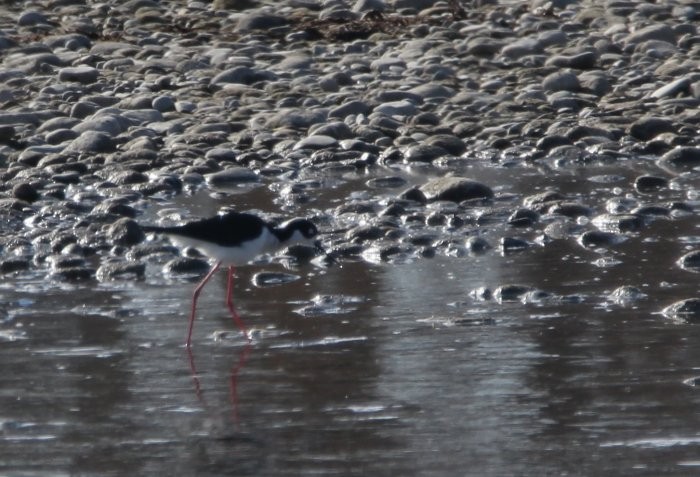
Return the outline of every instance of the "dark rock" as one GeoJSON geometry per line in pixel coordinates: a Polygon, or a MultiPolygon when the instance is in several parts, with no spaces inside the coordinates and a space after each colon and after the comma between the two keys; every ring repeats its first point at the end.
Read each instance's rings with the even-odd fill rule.
{"type": "Polygon", "coordinates": [[[417,202],[421,204],[426,204],[428,201],[427,197],[421,189],[417,187],[412,187],[399,194],[398,198],[400,199],[412,201],[417,202]]]}
{"type": "Polygon", "coordinates": [[[572,140],[565,136],[561,135],[546,135],[536,142],[536,146],[538,150],[548,151],[554,148],[561,146],[567,146],[573,144],[572,140]]]}
{"type": "Polygon", "coordinates": [[[146,265],[143,263],[135,262],[105,262],[97,270],[96,277],[99,281],[122,280],[142,280],[145,276],[146,265]]]}
{"type": "Polygon", "coordinates": [[[404,160],[409,163],[414,162],[430,162],[441,157],[449,155],[448,151],[440,146],[428,144],[419,144],[409,147],[404,154],[404,160]]]}
{"type": "Polygon", "coordinates": [[[527,285],[508,284],[507,285],[503,285],[494,290],[493,295],[494,299],[500,303],[505,302],[511,302],[520,301],[523,296],[535,289],[527,285]]]}
{"type": "Polygon", "coordinates": [[[69,152],[104,153],[112,152],[116,149],[116,145],[110,136],[104,133],[95,131],[85,131],[76,138],[70,144],[64,151],[69,152]]]}
{"type": "Polygon", "coordinates": [[[650,96],[653,98],[660,99],[664,98],[673,97],[681,93],[688,93],[691,85],[691,79],[688,77],[682,77],[663,86],[654,91],[650,96]]]}
{"type": "Polygon", "coordinates": [[[647,141],[652,139],[660,134],[668,132],[675,132],[676,129],[671,121],[665,118],[651,117],[636,120],[635,122],[630,125],[628,132],[631,136],[638,140],[647,141]]]}
{"type": "Polygon", "coordinates": [[[668,179],[658,176],[644,175],[636,178],[634,185],[636,189],[640,192],[647,193],[659,190],[660,189],[668,187],[669,183],[668,179]]]}
{"type": "Polygon", "coordinates": [[[608,300],[609,300],[620,305],[628,305],[638,301],[647,296],[639,288],[632,286],[627,285],[619,287],[612,292],[608,296],[608,300]]]}
{"type": "Polygon", "coordinates": [[[466,146],[463,140],[454,135],[444,134],[439,134],[430,137],[425,140],[425,144],[433,146],[437,146],[445,150],[451,155],[458,156],[466,151],[466,146]]]}
{"type": "Polygon", "coordinates": [[[662,314],[668,318],[678,322],[695,324],[700,322],[700,299],[696,298],[691,298],[689,299],[682,300],[672,304],[662,310],[662,314]]]}
{"type": "Polygon", "coordinates": [[[700,250],[696,250],[688,253],[684,255],[678,259],[677,264],[682,268],[687,270],[696,272],[700,272],[700,250]]]}
{"type": "Polygon", "coordinates": [[[241,167],[232,167],[216,172],[207,175],[206,177],[207,183],[215,187],[224,187],[238,184],[255,182],[259,181],[258,175],[253,171],[247,168],[241,167]]]}
{"type": "Polygon", "coordinates": [[[64,281],[82,281],[91,279],[95,275],[95,270],[92,268],[84,266],[77,266],[73,267],[67,267],[52,271],[51,275],[53,279],[64,281]]]}
{"type": "Polygon", "coordinates": [[[508,224],[515,227],[527,227],[532,225],[538,221],[540,216],[536,211],[529,209],[521,208],[512,213],[508,219],[508,224]]]}
{"type": "Polygon", "coordinates": [[[460,202],[473,199],[490,199],[494,195],[492,189],[482,183],[467,178],[459,177],[444,177],[433,179],[419,188],[429,201],[443,200],[456,202],[460,202]]]}
{"type": "Polygon", "coordinates": [[[639,216],[656,217],[667,217],[671,215],[671,210],[668,206],[649,204],[647,205],[642,205],[635,208],[630,211],[631,213],[639,216]]]}
{"type": "Polygon", "coordinates": [[[15,185],[12,189],[12,196],[17,199],[31,203],[39,199],[40,195],[34,186],[28,183],[21,183],[15,185]]]}
{"type": "Polygon", "coordinates": [[[380,227],[373,225],[363,225],[354,228],[347,232],[346,237],[349,240],[355,243],[359,243],[376,240],[384,236],[384,231],[380,227]]]}
{"type": "Polygon", "coordinates": [[[700,148],[687,146],[682,147],[677,147],[666,153],[658,160],[659,166],[672,169],[688,171],[696,167],[700,166],[700,148]]]}
{"type": "Polygon", "coordinates": [[[0,273],[5,274],[29,269],[30,265],[30,261],[29,259],[17,257],[18,258],[7,258],[0,260],[0,273]]]}
{"type": "Polygon", "coordinates": [[[553,215],[560,215],[572,218],[584,216],[588,217],[593,214],[593,209],[585,205],[574,202],[560,202],[549,207],[546,213],[553,215]]]}
{"type": "Polygon", "coordinates": [[[530,247],[530,243],[526,240],[514,237],[502,237],[499,242],[499,248],[501,252],[505,254],[524,250],[530,247]]]}
{"type": "Polygon", "coordinates": [[[301,278],[299,275],[280,272],[259,272],[254,275],[252,279],[253,284],[258,287],[267,287],[280,285],[293,282],[298,280],[301,278]]]}
{"type": "Polygon", "coordinates": [[[405,185],[407,181],[403,178],[399,176],[388,176],[384,177],[374,178],[367,181],[366,185],[373,188],[384,189],[395,188],[400,187],[405,185]]]}
{"type": "Polygon", "coordinates": [[[168,275],[200,276],[206,274],[211,268],[207,260],[201,258],[185,257],[178,257],[166,263],[163,268],[163,272],[168,275]]]}
{"type": "Polygon", "coordinates": [[[621,233],[635,232],[640,230],[645,224],[644,218],[640,216],[632,214],[602,214],[592,219],[592,223],[601,230],[606,232],[621,233]]]}
{"type": "Polygon", "coordinates": [[[619,243],[624,239],[620,235],[608,232],[599,231],[598,229],[593,231],[588,231],[584,233],[578,238],[578,242],[585,248],[605,248],[619,243]]]}
{"type": "Polygon", "coordinates": [[[528,207],[538,208],[540,206],[554,202],[561,201],[566,198],[564,195],[557,191],[550,190],[543,192],[537,193],[527,197],[523,200],[523,204],[528,207]]]}
{"type": "Polygon", "coordinates": [[[99,76],[99,71],[93,67],[82,65],[81,66],[61,68],[58,73],[58,80],[66,82],[76,82],[84,84],[88,84],[96,82],[99,76]]]}
{"type": "Polygon", "coordinates": [[[106,235],[109,242],[115,245],[123,245],[128,246],[137,244],[143,241],[145,237],[145,234],[137,222],[129,218],[123,218],[118,220],[107,228],[106,235]]]}
{"type": "Polygon", "coordinates": [[[289,21],[284,15],[276,15],[271,13],[259,12],[255,11],[240,17],[236,28],[238,32],[246,33],[255,30],[267,30],[287,25],[289,21]]]}
{"type": "Polygon", "coordinates": [[[485,252],[491,248],[491,246],[485,238],[477,236],[472,236],[467,239],[465,244],[468,251],[472,254],[481,254],[485,252]]]}
{"type": "Polygon", "coordinates": [[[595,67],[598,55],[593,52],[588,51],[572,55],[557,55],[553,56],[546,61],[545,65],[550,66],[555,66],[563,68],[584,69],[589,69],[595,67]]]}

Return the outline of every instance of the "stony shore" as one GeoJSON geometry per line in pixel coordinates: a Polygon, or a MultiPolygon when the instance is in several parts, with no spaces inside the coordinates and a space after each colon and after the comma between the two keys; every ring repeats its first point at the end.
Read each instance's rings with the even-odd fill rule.
{"type": "MultiPolygon", "coordinates": [[[[465,164],[483,163],[491,167],[607,161],[644,156],[657,161],[659,174],[640,174],[629,192],[649,192],[669,187],[669,179],[699,166],[700,36],[697,30],[700,2],[584,1],[563,0],[527,2],[400,0],[332,1],[290,0],[282,2],[110,0],[100,3],[45,0],[0,6],[0,209],[2,213],[0,272],[17,274],[45,268],[61,279],[108,279],[143,274],[145,259],[177,253],[162,245],[145,243],[137,221],[148,201],[222,185],[262,183],[286,195],[292,209],[323,184],[319,177],[353,171],[367,171],[370,188],[396,197],[381,204],[371,199],[345,208],[314,211],[323,226],[334,228],[340,215],[349,231],[333,243],[338,256],[358,255],[373,242],[381,242],[380,259],[403,253],[426,256],[454,249],[454,243],[406,236],[411,225],[457,229],[467,224],[473,226],[461,248],[474,253],[489,247],[475,232],[480,223],[472,208],[491,205],[496,184],[483,184],[463,176],[465,164]],[[437,179],[407,190],[398,171],[409,166],[437,179]],[[457,204],[443,213],[424,204],[437,201],[457,204]]],[[[586,248],[614,243],[616,235],[641,229],[645,215],[693,212],[692,205],[678,202],[640,211],[641,202],[620,203],[618,208],[569,196],[566,191],[546,191],[509,202],[503,224],[529,228],[547,214],[550,236],[553,215],[572,224],[572,235],[586,248]],[[590,217],[595,228],[573,229],[580,217],[590,217]]],[[[502,248],[527,246],[504,238],[502,248]]]]}

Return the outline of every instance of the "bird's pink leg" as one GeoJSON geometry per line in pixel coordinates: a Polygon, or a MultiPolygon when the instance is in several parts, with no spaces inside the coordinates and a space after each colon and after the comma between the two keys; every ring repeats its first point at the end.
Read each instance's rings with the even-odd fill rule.
{"type": "Polygon", "coordinates": [[[222,262],[217,262],[213,267],[203,279],[197,286],[194,291],[192,301],[192,306],[188,332],[186,344],[186,347],[189,348],[191,344],[191,339],[195,317],[196,306],[199,295],[201,291],[205,285],[211,278],[216,271],[220,268],[222,262]]]}
{"type": "Polygon", "coordinates": [[[234,322],[249,341],[251,340],[246,327],[242,320],[236,311],[234,305],[233,298],[235,267],[231,265],[228,270],[227,295],[227,299],[226,303],[231,313],[234,322]]]}

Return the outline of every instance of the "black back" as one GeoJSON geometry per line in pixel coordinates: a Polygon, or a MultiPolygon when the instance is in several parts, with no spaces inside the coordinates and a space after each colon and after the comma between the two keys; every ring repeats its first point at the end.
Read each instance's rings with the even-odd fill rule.
{"type": "Polygon", "coordinates": [[[252,240],[258,237],[264,228],[270,229],[269,225],[256,215],[244,213],[230,212],[226,214],[191,222],[180,226],[164,227],[143,227],[144,230],[186,237],[210,242],[222,246],[238,246],[245,242],[252,240]]]}

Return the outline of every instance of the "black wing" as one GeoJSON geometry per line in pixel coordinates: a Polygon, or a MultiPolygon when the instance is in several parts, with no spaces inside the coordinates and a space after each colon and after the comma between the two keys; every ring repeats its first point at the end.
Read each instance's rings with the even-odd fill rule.
{"type": "Polygon", "coordinates": [[[269,227],[265,221],[255,215],[244,213],[230,212],[226,214],[187,223],[181,226],[163,227],[142,227],[146,231],[151,231],[191,238],[210,242],[222,246],[236,246],[259,236],[262,230],[269,227]]]}

